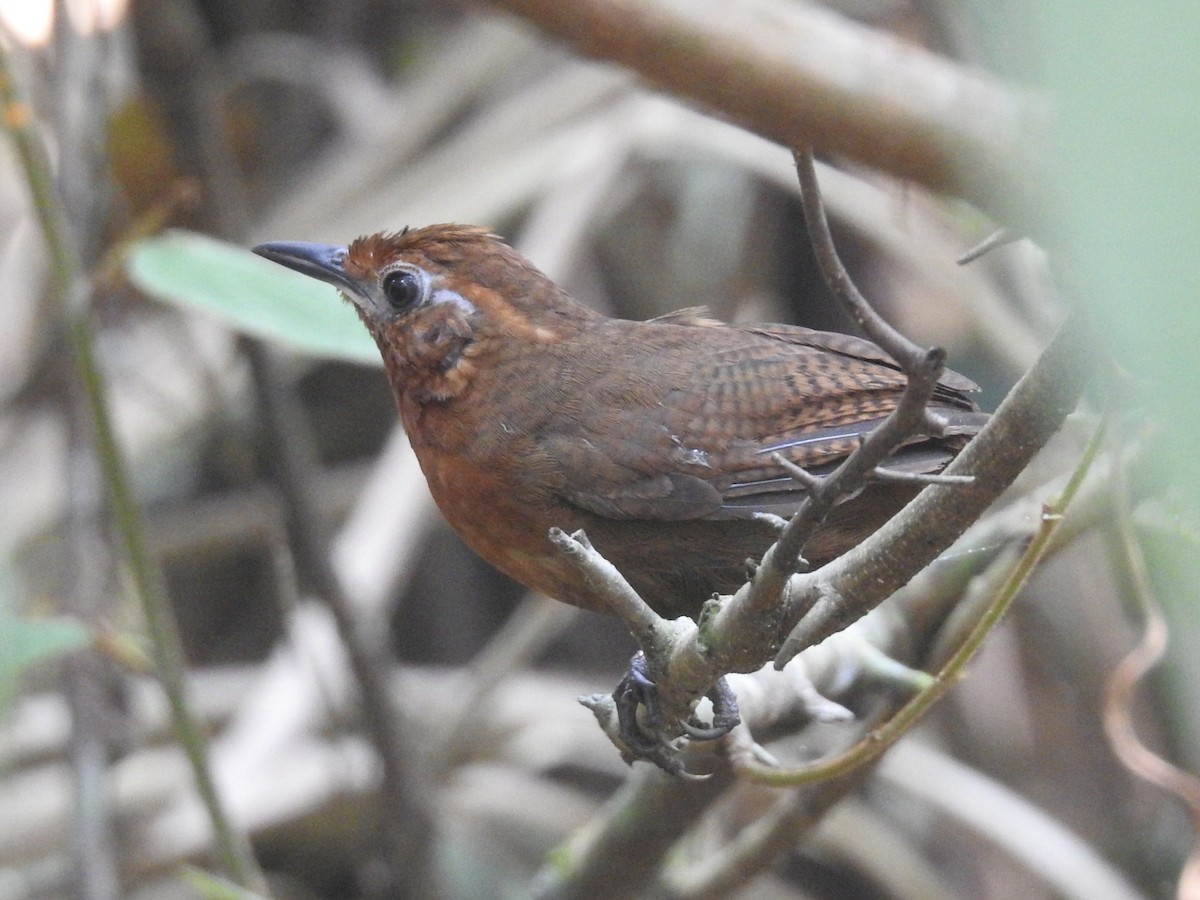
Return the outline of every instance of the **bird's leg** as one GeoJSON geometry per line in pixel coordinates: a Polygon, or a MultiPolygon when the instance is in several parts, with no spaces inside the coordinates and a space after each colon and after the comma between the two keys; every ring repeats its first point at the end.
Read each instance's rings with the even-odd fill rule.
{"type": "Polygon", "coordinates": [[[616,709],[618,724],[618,738],[627,747],[623,755],[628,764],[639,759],[651,762],[670,774],[687,778],[703,777],[688,773],[683,760],[673,747],[661,739],[657,732],[663,721],[656,684],[648,677],[646,657],[640,650],[631,660],[628,672],[615,689],[612,696],[616,709]],[[638,705],[645,706],[647,719],[656,734],[648,737],[638,721],[638,705]]]}
{"type": "MultiPolygon", "coordinates": [[[[652,668],[643,649],[633,656],[627,672],[609,697],[597,694],[580,700],[599,717],[608,735],[622,747],[625,759],[630,762],[637,759],[649,760],[672,774],[688,775],[671,741],[681,734],[700,740],[714,740],[724,736],[740,722],[736,699],[724,679],[719,679],[706,693],[714,705],[712,726],[697,724],[689,712],[685,718],[676,711],[698,694],[687,693],[686,698],[674,699],[666,710],[658,687],[650,673],[652,668]],[[645,707],[644,726],[638,715],[639,707],[645,707]]],[[[570,534],[553,527],[548,533],[551,542],[582,572],[598,600],[624,619],[639,644],[650,651],[655,661],[669,659],[669,649],[697,626],[688,618],[665,620],[650,607],[614,566],[595,549],[582,530],[570,534]]]]}
{"type": "Polygon", "coordinates": [[[661,747],[661,741],[656,737],[648,737],[638,719],[638,707],[644,705],[648,722],[655,731],[662,725],[663,719],[658,697],[657,687],[648,674],[645,654],[639,651],[632,657],[628,671],[615,688],[613,695],[619,725],[618,736],[635,758],[648,758],[648,754],[661,747]]]}

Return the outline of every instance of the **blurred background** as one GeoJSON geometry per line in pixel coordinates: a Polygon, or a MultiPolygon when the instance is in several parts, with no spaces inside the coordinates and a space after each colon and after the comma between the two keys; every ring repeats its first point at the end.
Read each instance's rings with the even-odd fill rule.
{"type": "MultiPolygon", "coordinates": [[[[266,239],[347,242],[360,234],[447,221],[491,226],[578,298],[611,315],[639,319],[702,304],[724,320],[794,322],[828,330],[854,330],[826,292],[807,244],[790,151],[642,86],[633,73],[576,57],[522,21],[478,3],[161,0],[57,3],[0,2],[7,65],[46,152],[86,289],[61,301],[20,158],[9,143],[0,164],[0,704],[0,898],[217,896],[215,883],[184,874],[184,862],[216,873],[208,824],[154,678],[144,623],[110,517],[111,501],[73,361],[72,329],[83,303],[119,444],[182,639],[191,705],[208,733],[217,788],[279,898],[434,896],[435,887],[398,876],[380,839],[378,725],[365,715],[330,594],[351,614],[400,711],[404,784],[419,853],[445,897],[527,896],[549,853],[587,823],[606,822],[604,803],[632,777],[576,695],[611,691],[635,647],[620,622],[532,597],[467,551],[436,513],[396,420],[381,368],[247,337],[213,313],[162,303],[127,262],[168,226],[245,247],[266,239]]],[[[1073,539],[1049,560],[948,701],[844,802],[785,835],[769,861],[745,868],[734,884],[741,897],[1171,897],[1192,838],[1186,808],[1130,773],[1108,746],[1102,712],[1108,678],[1139,637],[1138,579],[1109,504],[1130,505],[1179,641],[1195,635],[1190,598],[1172,589],[1173,552],[1194,553],[1195,531],[1183,499],[1124,475],[1110,479],[1124,497],[1095,500],[1073,539]]],[[[1023,240],[961,267],[955,260],[994,229],[979,211],[845,160],[822,160],[819,172],[839,249],[857,283],[885,317],[917,342],[947,347],[951,366],[981,384],[980,404],[992,410],[1067,316],[1058,283],[1091,285],[1098,271],[1075,271],[1023,240]]],[[[820,7],[838,27],[872,31],[1017,81],[1049,80],[1071,95],[1075,68],[1047,48],[1074,20],[1031,13],[1021,1],[845,0],[820,7]]],[[[1200,762],[1196,662],[1179,649],[1165,678],[1153,677],[1136,699],[1136,726],[1150,744],[1193,771],[1200,762]]],[[[684,869],[773,808],[769,788],[727,785],[675,852],[684,869]]],[[[1150,432],[1128,366],[1118,366],[1111,465],[1135,470],[1150,432]]],[[[1017,494],[1069,472],[1096,421],[1083,416],[1041,457],[1017,494]]],[[[779,754],[814,753],[842,735],[816,725],[779,754]]],[[[655,896],[700,896],[667,879],[658,880],[655,896]]],[[[1192,359],[1175,360],[1186,386],[1192,359]]]]}

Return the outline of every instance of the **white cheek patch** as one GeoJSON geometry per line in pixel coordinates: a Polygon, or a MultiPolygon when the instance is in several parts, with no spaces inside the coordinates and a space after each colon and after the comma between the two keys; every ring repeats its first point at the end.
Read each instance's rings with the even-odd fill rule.
{"type": "Polygon", "coordinates": [[[438,289],[432,293],[431,300],[432,304],[447,303],[452,304],[463,311],[464,313],[471,314],[476,312],[475,305],[458,293],[454,291],[446,289],[438,289]]]}

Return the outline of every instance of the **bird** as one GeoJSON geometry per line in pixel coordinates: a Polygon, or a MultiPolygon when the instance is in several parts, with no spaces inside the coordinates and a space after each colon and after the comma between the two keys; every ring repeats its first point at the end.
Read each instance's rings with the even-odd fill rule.
{"type": "MultiPolygon", "coordinates": [[[[867,339],[792,325],[723,323],[695,304],[645,322],[607,317],[573,298],[505,241],[482,226],[440,224],[361,236],[345,246],[290,241],[259,244],[253,253],[334,286],[351,303],[379,348],[402,422],[438,508],[465,543],[496,568],[529,588],[582,608],[608,613],[576,567],[550,542],[550,529],[584,533],[658,615],[696,617],[708,598],[736,590],[746,579],[747,562],[759,559],[778,534],[778,518],[793,514],[805,497],[804,487],[774,458],[776,454],[818,476],[833,469],[895,408],[907,381],[894,360],[867,339]]],[[[801,551],[809,566],[822,566],[865,539],[916,494],[921,484],[875,479],[835,508],[801,551]]],[[[969,379],[946,369],[928,405],[946,424],[939,436],[918,436],[892,453],[888,467],[915,473],[938,473],[987,419],[968,395],[977,388],[969,379]]]]}

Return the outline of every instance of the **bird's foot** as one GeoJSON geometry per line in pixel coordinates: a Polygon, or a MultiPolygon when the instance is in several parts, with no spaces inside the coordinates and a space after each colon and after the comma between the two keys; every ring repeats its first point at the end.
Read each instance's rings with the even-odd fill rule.
{"type": "MultiPolygon", "coordinates": [[[[632,659],[627,673],[612,694],[618,722],[617,736],[626,747],[625,756],[629,763],[639,759],[652,762],[671,774],[692,778],[701,777],[689,773],[673,742],[663,739],[662,735],[666,724],[657,686],[649,677],[645,655],[639,651],[632,659]],[[638,707],[644,707],[647,730],[639,720],[638,707]]],[[[713,708],[712,725],[702,725],[693,718],[678,723],[679,729],[693,740],[711,741],[723,737],[741,722],[736,698],[723,677],[707,693],[713,708]]]]}
{"type": "Polygon", "coordinates": [[[737,698],[724,677],[721,677],[706,694],[712,705],[712,723],[708,726],[694,724],[694,719],[681,723],[686,734],[692,739],[706,741],[719,739],[730,733],[741,721],[737,698]]]}

